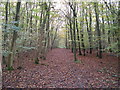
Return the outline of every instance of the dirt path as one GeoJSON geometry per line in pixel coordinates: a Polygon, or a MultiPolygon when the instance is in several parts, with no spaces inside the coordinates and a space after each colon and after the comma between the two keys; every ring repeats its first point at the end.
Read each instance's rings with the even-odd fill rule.
{"type": "Polygon", "coordinates": [[[118,69],[118,60],[116,57],[104,56],[104,59],[100,60],[97,58],[96,58],[94,53],[91,55],[88,54],[87,56],[80,56],[76,57],[80,60],[81,60],[81,63],[75,63],[73,59],[73,53],[70,52],[72,51],[65,49],[54,49],[48,53],[46,60],[45,60],[40,61],[40,64],[36,65],[32,62],[34,61],[32,60],[27,61],[27,58],[24,58],[24,63],[23,67],[25,67],[21,70],[19,70],[15,69],[15,70],[10,72],[10,71],[3,70],[3,87],[18,88],[60,88],[81,88],[100,87],[104,88],[109,87],[118,87],[118,77],[114,76],[119,74],[117,73],[118,69]],[[114,63],[113,61],[114,59],[114,63]]]}

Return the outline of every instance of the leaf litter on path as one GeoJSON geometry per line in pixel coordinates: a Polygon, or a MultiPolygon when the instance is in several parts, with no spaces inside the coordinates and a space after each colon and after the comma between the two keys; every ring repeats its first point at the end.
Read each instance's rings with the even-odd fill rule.
{"type": "Polygon", "coordinates": [[[114,87],[118,88],[118,64],[118,58],[109,56],[105,52],[103,55],[103,59],[98,59],[95,54],[96,53],[90,54],[85,55],[87,56],[81,56],[77,55],[77,59],[80,61],[75,62],[73,57],[73,53],[71,53],[71,51],[67,49],[62,49],[56,48],[58,49],[54,49],[47,54],[46,60],[40,60],[40,64],[34,64],[34,61],[35,51],[31,51],[31,52],[25,54],[21,54],[19,58],[18,59],[23,61],[22,67],[24,68],[20,70],[16,69],[18,64],[17,65],[17,60],[16,58],[14,66],[15,70],[11,71],[8,71],[3,68],[3,76],[2,74],[3,82],[3,88],[93,88],[110,88],[114,87]],[[26,56],[27,54],[27,58],[26,56]]]}

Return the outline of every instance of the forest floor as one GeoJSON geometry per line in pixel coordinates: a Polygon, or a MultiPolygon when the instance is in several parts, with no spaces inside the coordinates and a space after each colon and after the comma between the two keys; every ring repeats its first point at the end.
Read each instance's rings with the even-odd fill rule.
{"type": "MultiPolygon", "coordinates": [[[[15,60],[21,60],[19,61],[24,62],[22,65],[23,68],[21,70],[17,69],[16,69],[12,71],[8,71],[3,68],[3,74],[2,72],[3,78],[3,88],[118,88],[118,64],[118,58],[114,56],[110,56],[109,54],[105,53],[103,53],[103,59],[100,59],[96,57],[96,53],[94,51],[93,54],[88,54],[85,56],[81,56],[77,55],[78,60],[80,60],[80,62],[74,62],[73,53],[71,53],[71,50],[65,49],[55,48],[57,49],[54,49],[47,54],[46,60],[40,60],[40,64],[35,65],[33,61],[34,57],[34,51],[28,52],[19,55],[21,56],[17,59],[15,60]]],[[[17,64],[17,62],[14,67],[16,68],[17,64]]]]}

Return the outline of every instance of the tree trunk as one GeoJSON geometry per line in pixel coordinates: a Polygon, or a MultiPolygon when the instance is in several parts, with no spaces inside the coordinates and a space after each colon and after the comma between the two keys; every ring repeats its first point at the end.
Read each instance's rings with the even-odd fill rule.
{"type": "MultiPolygon", "coordinates": [[[[15,30],[14,29],[13,36],[11,44],[10,51],[11,52],[8,57],[8,67],[7,65],[8,69],[9,70],[13,69],[13,61],[14,57],[13,59],[14,56],[15,44],[17,37],[17,31],[15,30]]],[[[16,8],[16,12],[15,21],[19,21],[19,14],[20,10],[21,0],[18,0],[16,8]]],[[[14,25],[17,27],[20,25],[17,23],[14,25]]]]}
{"type": "Polygon", "coordinates": [[[74,61],[77,61],[76,52],[76,22],[75,24],[76,20],[76,13],[75,9],[76,9],[74,5],[73,14],[73,31],[74,43],[73,41],[74,45],[74,61]]]}
{"type": "MultiPolygon", "coordinates": [[[[30,38],[33,31],[32,29],[32,25],[33,21],[32,23],[33,15],[32,16],[33,12],[31,7],[31,9],[30,18],[30,38]]],[[[30,39],[30,47],[32,45],[32,41],[30,39]]],[[[29,6],[33,7],[32,6],[32,5],[29,6]]]]}
{"type": "MultiPolygon", "coordinates": [[[[7,27],[6,25],[8,24],[8,7],[9,1],[7,0],[5,7],[5,12],[6,10],[5,14],[6,12],[5,17],[5,25],[6,23],[5,28],[6,31],[7,27]]],[[[7,45],[6,40],[8,36],[5,32],[4,35],[4,50],[6,50],[7,45]]],[[[6,59],[4,55],[3,58],[3,63],[6,64],[6,59]]]]}
{"type": "Polygon", "coordinates": [[[78,43],[79,51],[79,55],[82,55],[81,49],[80,40],[79,32],[77,19],[76,18],[76,23],[77,35],[78,43]]]}
{"type": "MultiPolygon", "coordinates": [[[[66,47],[67,50],[68,47],[68,41],[67,43],[68,39],[68,35],[67,37],[68,33],[68,32],[67,30],[65,34],[67,35],[65,35],[66,37],[65,43],[66,47]]],[[[66,28],[67,28],[67,27],[66,26],[66,28]]]]}
{"type": "Polygon", "coordinates": [[[73,53],[73,35],[72,28],[72,24],[71,19],[69,20],[70,26],[70,30],[71,42],[71,50],[73,53]]]}
{"type": "MultiPolygon", "coordinates": [[[[105,36],[105,24],[104,15],[103,17],[104,13],[103,8],[104,8],[102,4],[102,31],[104,38],[105,36]]],[[[105,49],[105,43],[104,45],[105,41],[104,39],[103,42],[103,49],[105,49]]]]}
{"type": "MultiPolygon", "coordinates": [[[[109,29],[110,29],[110,23],[109,20],[110,22],[108,15],[108,13],[106,13],[107,21],[109,29]]],[[[108,44],[110,45],[111,44],[110,39],[110,30],[108,30],[108,44]]],[[[107,9],[106,10],[107,12],[107,9]]],[[[111,50],[110,49],[110,51],[111,51],[111,50]]]]}
{"type": "Polygon", "coordinates": [[[92,43],[92,19],[91,10],[92,12],[90,5],[89,8],[89,16],[90,14],[89,19],[90,19],[89,23],[90,21],[89,26],[90,34],[89,32],[90,36],[89,38],[90,40],[90,54],[92,54],[92,48],[93,50],[92,43]]]}
{"type": "MultiPolygon", "coordinates": [[[[73,11],[73,35],[72,33],[73,37],[73,44],[74,56],[74,61],[77,61],[76,52],[76,3],[74,2],[73,4],[75,5],[73,5],[69,2],[70,9],[73,11]]],[[[71,26],[71,25],[70,24],[70,26],[71,26]]]]}
{"type": "MultiPolygon", "coordinates": [[[[82,46],[83,54],[85,57],[85,50],[84,37],[84,27],[83,29],[84,23],[84,7],[82,7],[81,15],[83,19],[80,24],[81,30],[81,40],[82,46]]],[[[84,4],[82,1],[82,6],[84,4]]]]}
{"type": "MultiPolygon", "coordinates": [[[[119,0],[118,11],[118,30],[120,30],[120,2],[119,0]]],[[[117,38],[118,42],[118,51],[119,49],[118,53],[120,53],[120,41],[119,34],[117,38]]],[[[120,56],[118,56],[119,61],[120,60],[120,56]]]]}
{"type": "Polygon", "coordinates": [[[95,10],[96,20],[96,26],[98,37],[98,47],[99,51],[98,49],[99,53],[99,58],[102,58],[102,51],[101,38],[101,32],[99,26],[99,18],[98,7],[98,3],[96,3],[98,2],[94,3],[95,10]]]}
{"type": "MultiPolygon", "coordinates": [[[[89,10],[90,18],[90,27],[88,24],[87,15],[88,17],[87,12],[87,7],[86,10],[86,18],[85,16],[87,28],[88,36],[89,43],[90,55],[92,52],[92,46],[91,33],[91,29],[90,31],[91,25],[91,12],[89,10]]],[[[90,8],[90,7],[89,6],[89,8],[90,8]]]]}

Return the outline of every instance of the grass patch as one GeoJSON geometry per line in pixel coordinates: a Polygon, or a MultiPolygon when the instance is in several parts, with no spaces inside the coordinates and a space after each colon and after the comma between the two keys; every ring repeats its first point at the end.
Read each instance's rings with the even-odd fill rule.
{"type": "Polygon", "coordinates": [[[74,60],[75,63],[82,63],[82,61],[80,60],[74,60]]]}
{"type": "Polygon", "coordinates": [[[36,58],[34,63],[37,64],[39,64],[39,60],[40,59],[36,58]]]}
{"type": "Polygon", "coordinates": [[[117,75],[112,75],[112,77],[120,77],[117,75]]]}
{"type": "Polygon", "coordinates": [[[36,61],[33,63],[38,64],[39,64],[39,61],[36,61]]]}
{"type": "Polygon", "coordinates": [[[7,67],[7,70],[11,71],[15,69],[12,67],[7,67]]]}

